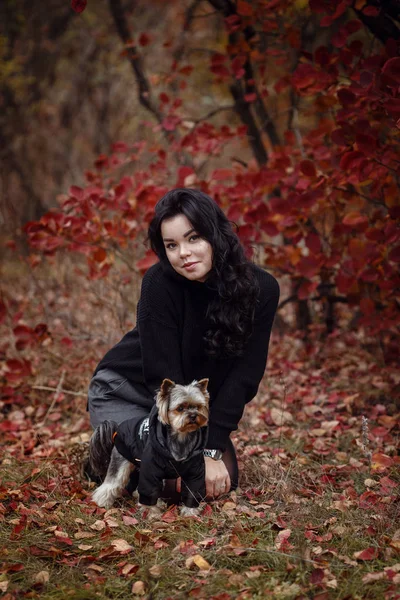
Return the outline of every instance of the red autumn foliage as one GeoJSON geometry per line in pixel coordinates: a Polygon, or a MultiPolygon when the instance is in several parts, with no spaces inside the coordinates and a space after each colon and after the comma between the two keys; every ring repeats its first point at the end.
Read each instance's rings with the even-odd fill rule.
{"type": "MultiPolygon", "coordinates": [[[[397,41],[389,38],[385,44],[371,46],[366,43],[366,25],[350,9],[350,0],[332,2],[310,0],[310,9],[330,37],[332,44],[301,47],[300,23],[293,19],[281,19],[291,10],[289,2],[256,4],[241,0],[224,20],[228,40],[225,51],[211,52],[209,74],[217,85],[239,86],[243,91],[243,102],[255,112],[268,94],[269,76],[264,65],[266,57],[272,58],[281,71],[274,88],[308,105],[313,113],[313,125],[299,131],[290,126],[278,142],[271,135],[271,147],[267,158],[245,163],[224,160],[223,165],[205,172],[199,169],[199,157],[216,158],[222,156],[224,146],[234,140],[249,146],[249,124],[216,126],[209,118],[190,123],[185,118],[188,110],[181,98],[177,98],[175,82],[190,87],[193,65],[171,61],[171,87],[157,90],[159,123],[157,127],[168,138],[168,152],[161,141],[150,144],[115,142],[109,155],[99,155],[92,170],[86,173],[87,184],[83,187],[72,186],[59,207],[25,228],[32,250],[50,256],[61,250],[86,255],[89,278],[100,279],[118,264],[118,257],[135,262],[136,271],[143,273],[155,260],[142,244],[154,204],[167,189],[176,186],[198,187],[213,196],[239,226],[239,234],[250,255],[254,247],[262,250],[263,265],[281,277],[286,275],[293,281],[296,300],[315,299],[324,306],[342,301],[355,311],[359,309],[358,325],[367,328],[372,335],[398,337],[399,325],[400,199],[398,177],[400,99],[398,93],[400,70],[397,41]],[[273,32],[279,41],[261,53],[255,31],[273,32]],[[294,69],[289,67],[294,47],[299,55],[294,69]],[[121,178],[118,174],[124,166],[126,174],[121,178]],[[184,157],[184,166],[178,162],[184,157]]],[[[140,47],[147,47],[153,37],[147,32],[137,32],[140,47]]],[[[86,2],[72,2],[75,11],[83,11],[86,2]]],[[[369,18],[374,12],[373,7],[365,6],[362,13],[369,18]]]]}

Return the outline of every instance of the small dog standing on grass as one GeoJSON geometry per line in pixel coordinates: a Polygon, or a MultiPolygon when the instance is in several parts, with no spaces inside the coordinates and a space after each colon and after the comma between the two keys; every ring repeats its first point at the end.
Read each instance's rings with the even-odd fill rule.
{"type": "Polygon", "coordinates": [[[149,516],[156,516],[159,511],[156,506],[161,495],[164,479],[176,479],[179,475],[182,480],[182,489],[181,496],[184,506],[181,511],[182,516],[197,515],[199,502],[205,497],[205,466],[203,452],[206,445],[209,406],[208,379],[193,382],[185,386],[177,384],[165,378],[156,397],[156,402],[149,416],[130,419],[118,425],[114,422],[106,421],[96,428],[91,439],[89,449],[89,458],[92,469],[99,476],[105,476],[104,482],[92,495],[93,500],[99,507],[110,508],[122,493],[135,470],[138,476],[134,482],[134,487],[138,486],[139,502],[142,507],[150,507],[149,516]]]}

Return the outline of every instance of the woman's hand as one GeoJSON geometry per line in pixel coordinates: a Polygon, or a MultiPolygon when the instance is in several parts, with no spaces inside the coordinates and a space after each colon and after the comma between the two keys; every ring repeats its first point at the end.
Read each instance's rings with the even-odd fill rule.
{"type": "Polygon", "coordinates": [[[229,492],[231,487],[231,480],[227,468],[222,460],[217,461],[209,457],[205,457],[205,472],[206,494],[207,499],[212,499],[229,492]]]}
{"type": "MultiPolygon", "coordinates": [[[[205,474],[206,494],[206,498],[210,500],[230,491],[231,485],[231,480],[227,468],[222,460],[216,461],[209,457],[205,457],[205,474]]],[[[181,478],[176,479],[176,490],[179,494],[181,491],[181,478]]]]}

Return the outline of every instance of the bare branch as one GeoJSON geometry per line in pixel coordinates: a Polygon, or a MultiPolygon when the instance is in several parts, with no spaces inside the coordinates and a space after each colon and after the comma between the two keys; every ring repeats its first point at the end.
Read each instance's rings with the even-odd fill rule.
{"type": "Polygon", "coordinates": [[[149,84],[144,72],[144,68],[142,58],[132,40],[122,5],[120,0],[109,0],[109,6],[119,35],[125,46],[127,57],[130,62],[133,69],[138,86],[138,96],[140,104],[153,114],[160,124],[163,119],[162,115],[153,102],[151,98],[151,92],[149,84]]]}

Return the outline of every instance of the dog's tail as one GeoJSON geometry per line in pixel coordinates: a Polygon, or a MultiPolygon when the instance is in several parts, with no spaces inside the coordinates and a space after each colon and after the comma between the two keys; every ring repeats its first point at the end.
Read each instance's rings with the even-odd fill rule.
{"type": "Polygon", "coordinates": [[[109,465],[111,453],[113,448],[113,436],[116,431],[118,426],[116,422],[112,421],[106,420],[96,428],[91,438],[89,445],[89,462],[92,469],[95,474],[103,478],[105,477],[109,465]]]}

